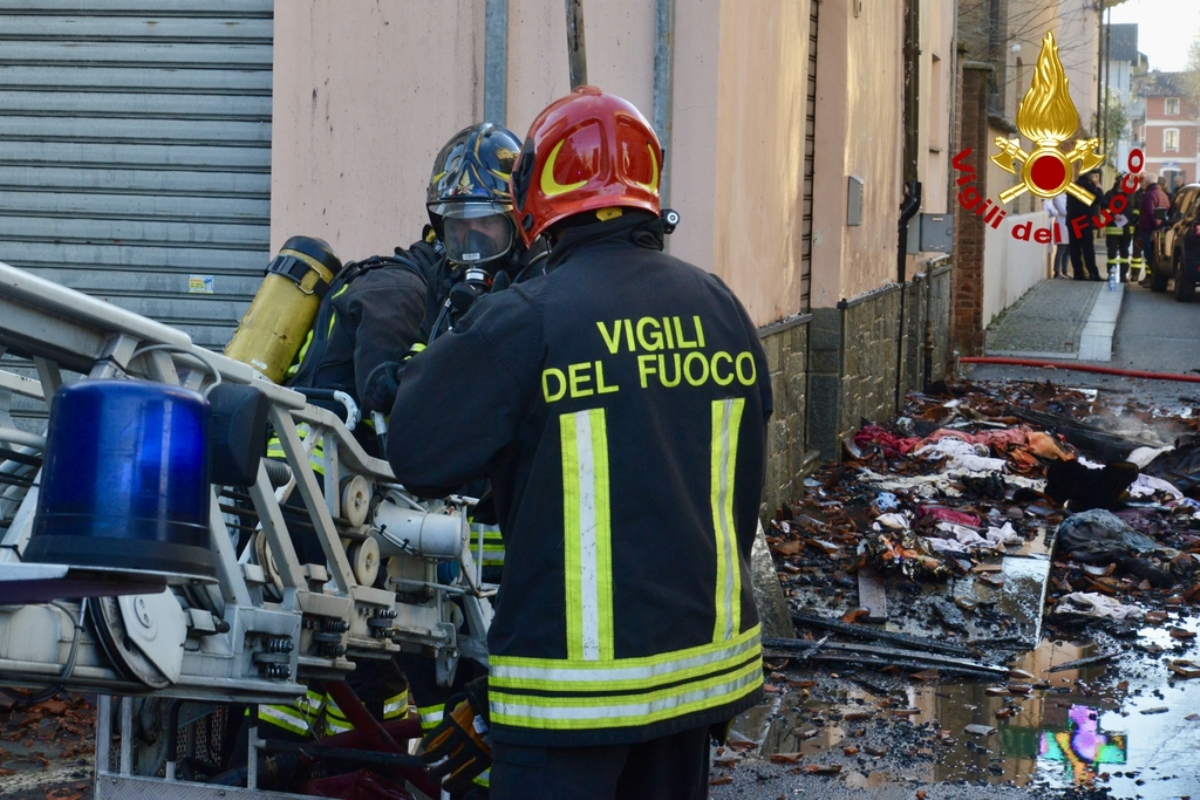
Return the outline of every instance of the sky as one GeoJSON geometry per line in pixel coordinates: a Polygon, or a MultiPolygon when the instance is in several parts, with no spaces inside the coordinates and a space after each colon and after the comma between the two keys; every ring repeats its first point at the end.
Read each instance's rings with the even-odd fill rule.
{"type": "Polygon", "coordinates": [[[1182,71],[1186,68],[1188,48],[1194,38],[1200,36],[1200,0],[1128,0],[1106,12],[1106,21],[1111,13],[1111,23],[1138,23],[1138,50],[1148,56],[1150,69],[1168,72],[1182,71]]]}

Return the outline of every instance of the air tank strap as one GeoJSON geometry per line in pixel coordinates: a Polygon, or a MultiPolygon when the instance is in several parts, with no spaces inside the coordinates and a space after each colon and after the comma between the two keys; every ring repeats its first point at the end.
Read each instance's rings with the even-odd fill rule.
{"type": "Polygon", "coordinates": [[[267,268],[267,273],[279,275],[293,281],[304,294],[314,294],[323,299],[331,286],[314,267],[302,259],[281,253],[270,262],[267,268]]]}

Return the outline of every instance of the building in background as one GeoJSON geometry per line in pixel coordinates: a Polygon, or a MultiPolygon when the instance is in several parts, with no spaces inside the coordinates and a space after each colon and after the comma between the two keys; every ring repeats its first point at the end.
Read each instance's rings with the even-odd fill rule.
{"type": "Polygon", "coordinates": [[[1196,182],[1200,161],[1200,143],[1197,136],[1200,123],[1200,110],[1187,91],[1184,73],[1150,72],[1136,79],[1136,92],[1146,105],[1137,136],[1143,142],[1147,171],[1158,173],[1161,182],[1171,193],[1184,184],[1196,182]]]}

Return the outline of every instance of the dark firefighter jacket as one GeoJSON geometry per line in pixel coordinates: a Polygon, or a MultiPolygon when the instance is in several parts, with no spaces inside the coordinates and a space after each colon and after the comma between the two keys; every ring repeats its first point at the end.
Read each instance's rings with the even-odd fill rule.
{"type": "Polygon", "coordinates": [[[1096,199],[1089,205],[1069,193],[1067,197],[1068,216],[1067,214],[1069,236],[1074,239],[1085,239],[1088,231],[1094,230],[1096,226],[1093,217],[1100,212],[1100,199],[1101,191],[1094,183],[1082,177],[1075,184],[1091,193],[1096,199]],[[1086,225],[1082,223],[1076,224],[1076,219],[1085,219],[1086,225]],[[1076,235],[1076,226],[1081,233],[1076,235]]]}
{"type": "Polygon", "coordinates": [[[393,410],[388,455],[399,481],[434,492],[490,477],[506,550],[500,602],[489,633],[491,732],[496,740],[539,747],[631,743],[726,720],[759,700],[762,681],[760,629],[748,570],[763,482],[765,425],[772,408],[767,366],[752,323],[735,296],[715,277],[662,253],[662,228],[658,220],[627,213],[624,218],[571,230],[550,255],[549,274],[481,299],[452,332],[438,339],[408,367],[393,410]]]}
{"type": "Polygon", "coordinates": [[[426,315],[427,280],[417,265],[407,266],[391,263],[366,271],[340,287],[335,286],[319,312],[313,337],[326,336],[324,346],[310,372],[301,364],[301,380],[290,384],[345,391],[357,400],[362,397],[366,379],[381,363],[400,360],[420,338],[422,323],[426,315]]]}

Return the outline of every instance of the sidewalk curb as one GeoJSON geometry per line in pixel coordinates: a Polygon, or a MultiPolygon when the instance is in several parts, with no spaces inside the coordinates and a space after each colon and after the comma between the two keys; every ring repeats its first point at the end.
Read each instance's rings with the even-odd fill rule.
{"type": "Polygon", "coordinates": [[[1111,362],[1113,353],[1113,338],[1125,291],[1125,284],[1117,282],[1115,291],[1102,289],[1081,332],[1079,346],[1076,359],[1082,361],[1111,362]]]}

